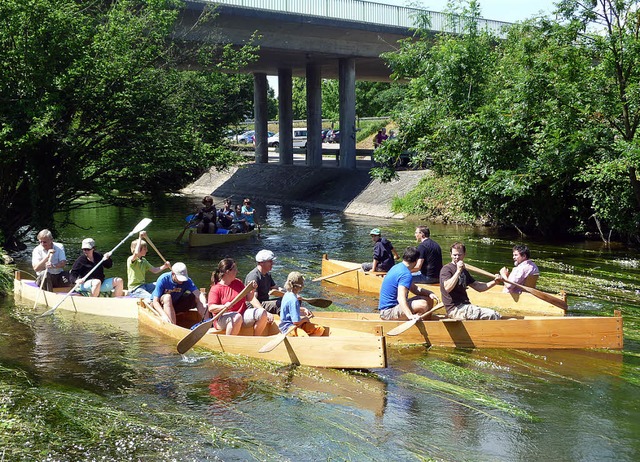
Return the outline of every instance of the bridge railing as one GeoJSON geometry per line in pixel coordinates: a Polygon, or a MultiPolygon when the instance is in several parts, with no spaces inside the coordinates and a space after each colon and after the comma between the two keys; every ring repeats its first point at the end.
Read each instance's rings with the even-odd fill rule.
{"type": "MultiPolygon", "coordinates": [[[[213,3],[255,9],[260,9],[285,13],[311,16],[405,28],[414,28],[421,24],[419,17],[425,15],[429,18],[431,31],[460,33],[464,18],[456,17],[453,25],[448,14],[408,7],[387,5],[364,0],[204,0],[213,3]]],[[[510,23],[492,20],[480,19],[477,24],[479,29],[493,32],[497,35],[501,35],[510,23]]]]}

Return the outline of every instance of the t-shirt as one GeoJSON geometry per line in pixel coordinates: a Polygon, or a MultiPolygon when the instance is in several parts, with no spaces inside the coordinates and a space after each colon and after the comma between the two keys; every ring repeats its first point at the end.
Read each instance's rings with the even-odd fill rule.
{"type": "MultiPolygon", "coordinates": [[[[537,266],[533,261],[529,260],[525,260],[516,266],[511,272],[508,277],[508,281],[514,282],[519,284],[523,284],[528,276],[535,275],[539,275],[539,270],[537,266]]],[[[523,291],[519,288],[514,286],[507,287],[505,286],[503,290],[505,292],[517,293],[521,293],[523,291]]]]}
{"type": "Polygon", "coordinates": [[[410,289],[412,282],[412,275],[410,271],[404,263],[400,262],[392,267],[384,277],[381,286],[378,309],[382,310],[395,307],[398,303],[398,288],[401,286],[410,289]]]}
{"type": "Polygon", "coordinates": [[[373,259],[378,261],[377,270],[380,271],[388,271],[395,264],[395,260],[392,253],[393,245],[386,238],[382,238],[375,243],[373,253],[373,259]]]}
{"type": "Polygon", "coordinates": [[[156,286],[152,294],[152,298],[158,297],[159,298],[163,295],[170,294],[173,302],[176,302],[184,294],[188,292],[193,293],[197,291],[198,289],[190,278],[186,281],[181,283],[177,283],[173,281],[171,272],[162,274],[157,280],[156,286]]]}
{"type": "Polygon", "coordinates": [[[442,252],[440,247],[436,242],[429,238],[422,241],[417,248],[421,258],[424,260],[420,271],[425,277],[432,279],[438,279],[442,266],[442,252]]]}
{"type": "Polygon", "coordinates": [[[270,299],[269,292],[272,288],[277,287],[277,286],[272,277],[270,272],[262,274],[257,266],[251,271],[249,272],[245,278],[245,285],[248,285],[251,281],[256,281],[257,285],[256,294],[258,301],[262,302],[266,301],[270,299]]]}
{"type": "Polygon", "coordinates": [[[103,283],[105,279],[104,268],[111,268],[113,265],[113,261],[109,258],[102,262],[103,255],[94,250],[93,255],[94,260],[90,261],[84,253],[78,257],[74,263],[70,272],[70,281],[75,284],[77,279],[85,278],[91,272],[90,279],[98,279],[103,283]]]}
{"type": "Polygon", "coordinates": [[[133,262],[133,254],[127,258],[127,267],[128,289],[130,291],[146,283],[146,272],[150,270],[153,266],[143,257],[137,259],[133,262]]]}
{"type": "MultiPolygon", "coordinates": [[[[62,261],[66,261],[66,257],[63,245],[55,242],[53,244],[54,253],[51,259],[51,265],[57,265],[62,261]]],[[[32,253],[32,265],[35,266],[36,265],[45,258],[48,252],[41,245],[37,245],[34,249],[32,253]]],[[[48,270],[48,274],[59,274],[65,269],[61,268],[55,268],[53,267],[48,270]]],[[[40,270],[42,271],[37,272],[38,275],[42,274],[45,270],[40,270]]]]}
{"type": "Polygon", "coordinates": [[[449,263],[443,267],[440,273],[440,288],[442,301],[446,308],[447,312],[461,304],[469,304],[470,302],[466,290],[469,285],[476,281],[466,269],[463,270],[459,277],[456,285],[452,291],[448,293],[444,288],[444,282],[452,277],[457,272],[457,266],[453,263],[449,263]]]}
{"type": "Polygon", "coordinates": [[[281,320],[279,326],[280,332],[285,333],[295,323],[301,321],[300,312],[300,307],[301,305],[295,293],[291,292],[286,292],[282,299],[281,310],[280,314],[281,320]]]}
{"type": "MultiPolygon", "coordinates": [[[[236,278],[229,285],[225,285],[220,282],[211,286],[208,296],[208,304],[223,305],[228,302],[231,302],[245,287],[241,280],[236,278]]],[[[229,308],[226,312],[238,312],[242,315],[246,308],[245,303],[246,297],[245,297],[229,308]]]]}
{"type": "Polygon", "coordinates": [[[255,224],[254,219],[254,214],[255,210],[250,206],[243,205],[241,211],[242,209],[242,213],[243,217],[249,225],[253,225],[255,224]]]}

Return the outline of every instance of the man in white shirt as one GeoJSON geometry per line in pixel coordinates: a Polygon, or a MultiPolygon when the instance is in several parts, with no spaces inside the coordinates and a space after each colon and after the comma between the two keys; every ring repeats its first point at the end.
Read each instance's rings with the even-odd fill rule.
{"type": "Polygon", "coordinates": [[[35,247],[32,253],[32,266],[37,275],[36,283],[45,290],[50,291],[55,287],[69,287],[69,274],[64,268],[66,265],[66,257],[63,244],[58,243],[54,243],[52,234],[48,229],[44,229],[38,233],[37,238],[40,244],[35,247]]]}

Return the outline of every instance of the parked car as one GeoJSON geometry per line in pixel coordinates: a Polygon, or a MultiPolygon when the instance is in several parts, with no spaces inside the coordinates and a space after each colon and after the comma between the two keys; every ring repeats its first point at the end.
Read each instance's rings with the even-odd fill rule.
{"type": "MultiPolygon", "coordinates": [[[[292,133],[293,141],[293,148],[299,147],[306,148],[307,140],[307,127],[303,128],[294,128],[292,133]]],[[[280,143],[279,140],[279,133],[278,133],[268,139],[268,146],[278,148],[280,143]]]]}
{"type": "MultiPolygon", "coordinates": [[[[267,132],[268,138],[274,136],[274,132],[267,131],[269,132],[267,132]]],[[[252,143],[255,145],[255,133],[254,134],[251,138],[252,143]]]]}
{"type": "Polygon", "coordinates": [[[328,131],[325,138],[325,142],[330,143],[339,143],[340,141],[340,130],[333,130],[333,129],[328,131]]]}
{"type": "Polygon", "coordinates": [[[252,142],[255,131],[251,130],[252,131],[246,131],[238,136],[237,138],[237,142],[241,144],[245,144],[250,143],[252,142]]]}
{"type": "Polygon", "coordinates": [[[327,134],[332,130],[329,129],[323,129],[321,133],[322,141],[323,142],[327,142],[326,139],[327,134]]]}

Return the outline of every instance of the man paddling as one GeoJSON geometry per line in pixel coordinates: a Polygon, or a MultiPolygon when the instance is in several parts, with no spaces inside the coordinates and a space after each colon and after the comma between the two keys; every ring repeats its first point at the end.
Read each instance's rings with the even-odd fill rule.
{"type": "Polygon", "coordinates": [[[184,312],[196,307],[202,318],[207,314],[207,301],[204,294],[200,292],[188,275],[186,264],[177,261],[171,268],[171,273],[164,273],[158,279],[152,295],[152,302],[155,309],[166,313],[172,323],[176,324],[176,313],[184,312]]]}
{"type": "Polygon", "coordinates": [[[257,286],[255,296],[265,310],[269,313],[269,322],[273,322],[273,314],[280,314],[281,297],[275,300],[271,300],[269,293],[271,289],[279,289],[271,275],[271,271],[273,267],[273,263],[276,259],[274,252],[264,249],[258,252],[255,257],[256,262],[256,266],[253,270],[249,272],[245,278],[245,286],[255,280],[257,286]]]}
{"type": "Polygon", "coordinates": [[[501,317],[499,313],[491,309],[476,306],[470,303],[467,293],[467,287],[470,287],[479,292],[485,291],[496,285],[501,280],[500,275],[495,275],[493,280],[487,283],[476,281],[465,267],[464,263],[464,259],[466,255],[466,247],[461,242],[456,242],[450,247],[452,262],[444,266],[440,273],[440,289],[443,303],[445,304],[446,311],[449,318],[462,320],[467,319],[473,320],[478,319],[500,319],[501,317]]]}
{"type": "Polygon", "coordinates": [[[394,264],[396,259],[399,259],[398,254],[390,241],[382,237],[380,229],[375,228],[370,231],[370,235],[374,245],[372,262],[367,262],[362,264],[363,271],[369,271],[374,272],[378,271],[383,272],[389,271],[394,264]]]}
{"type": "Polygon", "coordinates": [[[539,270],[536,264],[530,258],[530,249],[525,245],[515,245],[512,250],[512,255],[515,268],[510,272],[505,266],[500,270],[500,274],[504,282],[504,287],[503,292],[509,292],[518,294],[522,292],[522,289],[508,283],[508,281],[513,282],[530,287],[535,287],[539,276],[539,270]]]}
{"type": "Polygon", "coordinates": [[[51,291],[55,287],[65,287],[69,286],[69,273],[63,269],[67,262],[63,244],[53,242],[53,234],[47,229],[43,229],[38,233],[37,238],[40,244],[35,247],[32,253],[32,266],[37,275],[36,284],[41,285],[44,278],[43,290],[51,291]]]}
{"type": "Polygon", "coordinates": [[[437,297],[434,293],[422,287],[417,286],[412,280],[411,271],[415,268],[419,255],[418,250],[414,247],[408,247],[405,251],[401,262],[393,266],[384,277],[381,288],[378,307],[381,319],[386,320],[410,320],[420,316],[431,308],[437,297]],[[410,292],[415,295],[409,299],[410,292]]]}

